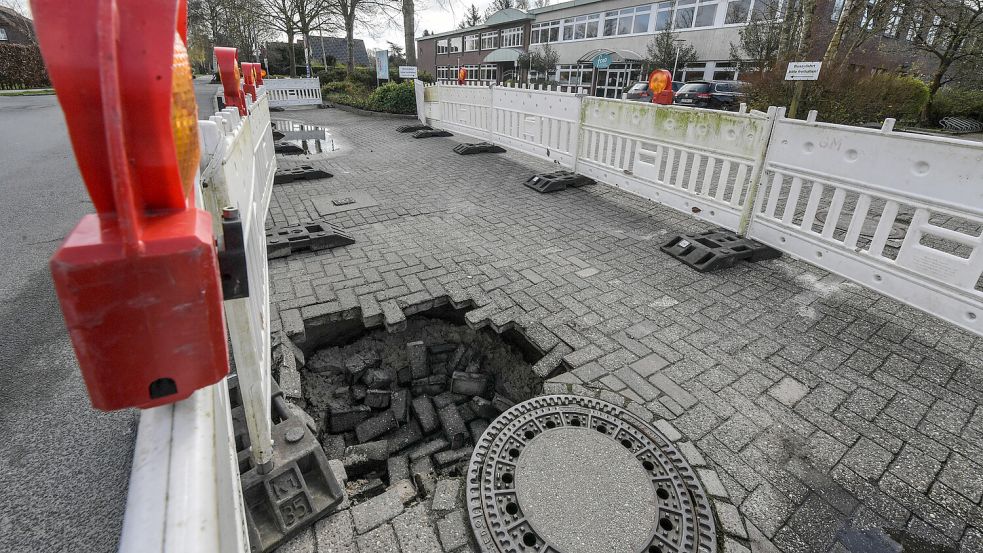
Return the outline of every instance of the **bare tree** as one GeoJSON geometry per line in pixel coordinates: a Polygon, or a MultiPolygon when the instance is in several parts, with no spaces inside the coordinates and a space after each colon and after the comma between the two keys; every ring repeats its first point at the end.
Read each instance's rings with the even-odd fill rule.
{"type": "Polygon", "coordinates": [[[740,62],[743,70],[748,67],[760,73],[775,66],[782,55],[787,51],[783,49],[783,36],[787,33],[783,30],[787,23],[779,20],[782,13],[780,4],[776,1],[765,0],[755,3],[755,8],[753,13],[745,15],[749,20],[748,24],[739,28],[739,40],[737,44],[730,43],[730,54],[731,58],[740,62]]]}
{"type": "Polygon", "coordinates": [[[476,26],[480,24],[482,20],[482,17],[475,5],[472,3],[469,8],[466,9],[464,19],[458,24],[458,28],[462,29],[476,26]]]}
{"type": "Polygon", "coordinates": [[[317,28],[323,27],[325,23],[325,19],[330,19],[329,15],[333,15],[329,10],[330,0],[292,0],[297,16],[297,27],[304,39],[304,53],[305,61],[308,66],[311,64],[311,31],[317,28]]]}
{"type": "Polygon", "coordinates": [[[416,65],[415,21],[415,6],[413,0],[402,0],[403,29],[404,33],[404,43],[406,55],[406,64],[411,66],[416,65]]]}
{"type": "Polygon", "coordinates": [[[980,67],[983,63],[983,0],[912,0],[908,5],[915,17],[917,24],[909,32],[913,48],[926,53],[937,59],[938,64],[929,83],[929,101],[923,110],[922,119],[927,121],[931,105],[939,89],[958,75],[959,68],[980,67]]]}
{"type": "Polygon", "coordinates": [[[26,8],[24,3],[17,0],[0,0],[0,8],[5,8],[20,17],[7,19],[14,28],[33,41],[36,41],[34,30],[26,8]]]}
{"type": "Polygon", "coordinates": [[[492,1],[485,10],[485,17],[486,19],[491,15],[503,9],[514,9],[525,10],[529,9],[529,5],[528,0],[492,0],[492,1]]]}
{"type": "Polygon", "coordinates": [[[533,7],[536,8],[542,8],[547,6],[550,5],[550,0],[534,0],[533,3],[533,7]]]}
{"type": "Polygon", "coordinates": [[[330,12],[342,20],[345,31],[347,44],[347,53],[346,66],[348,74],[351,74],[355,67],[354,56],[354,32],[356,23],[372,19],[379,16],[388,16],[399,8],[399,0],[331,0],[329,7],[330,12]]]}
{"type": "Polygon", "coordinates": [[[675,66],[682,67],[699,59],[696,48],[680,39],[678,34],[668,29],[655,34],[647,44],[645,58],[643,65],[645,75],[655,69],[664,69],[672,71],[675,66]]]}
{"type": "Polygon", "coordinates": [[[289,76],[297,77],[296,64],[295,38],[299,30],[299,18],[295,0],[261,0],[261,13],[272,28],[284,34],[287,40],[289,76]]]}

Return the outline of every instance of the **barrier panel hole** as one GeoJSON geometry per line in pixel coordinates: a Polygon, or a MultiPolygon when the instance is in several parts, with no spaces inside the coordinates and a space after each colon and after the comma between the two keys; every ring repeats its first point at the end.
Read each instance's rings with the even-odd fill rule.
{"type": "Polygon", "coordinates": [[[527,546],[531,547],[536,545],[537,541],[537,537],[532,532],[528,532],[523,535],[523,543],[527,546]]]}
{"type": "Polygon", "coordinates": [[[164,397],[178,393],[177,392],[177,387],[175,381],[170,378],[161,378],[152,382],[149,387],[150,398],[155,399],[164,397]]]}

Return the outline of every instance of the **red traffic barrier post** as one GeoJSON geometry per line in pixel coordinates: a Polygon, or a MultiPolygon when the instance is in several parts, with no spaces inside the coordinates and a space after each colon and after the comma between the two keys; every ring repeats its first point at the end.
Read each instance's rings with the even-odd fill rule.
{"type": "Polygon", "coordinates": [[[246,94],[250,94],[254,103],[257,98],[256,88],[257,84],[256,83],[259,63],[241,62],[244,84],[243,89],[246,94]]]}
{"type": "Polygon", "coordinates": [[[652,71],[649,77],[649,88],[652,93],[652,104],[669,105],[673,104],[672,75],[668,70],[657,69],[652,71]]]}
{"type": "Polygon", "coordinates": [[[188,56],[180,35],[183,1],[132,2],[113,0],[34,0],[32,6],[40,47],[64,114],[80,171],[97,213],[85,216],[51,258],[50,269],[65,320],[93,406],[106,411],[130,407],[146,408],[182,400],[198,389],[219,382],[229,371],[219,269],[210,213],[190,206],[199,159],[197,112],[188,56]]]}
{"type": "Polygon", "coordinates": [[[226,47],[215,47],[215,55],[219,70],[220,79],[223,87],[225,106],[230,107],[236,107],[241,115],[247,115],[246,103],[241,83],[241,75],[236,48],[226,47]]]}

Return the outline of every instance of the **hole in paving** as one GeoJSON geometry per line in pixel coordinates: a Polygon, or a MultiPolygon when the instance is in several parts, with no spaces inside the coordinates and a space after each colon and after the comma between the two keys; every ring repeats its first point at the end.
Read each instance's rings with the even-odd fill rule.
{"type": "Polygon", "coordinates": [[[276,137],[282,135],[282,139],[277,137],[274,146],[277,154],[290,156],[297,155],[311,156],[334,153],[342,149],[342,142],[328,132],[326,128],[290,120],[272,119],[271,125],[276,137]]]}
{"type": "MultiPolygon", "coordinates": [[[[359,320],[306,319],[304,344],[306,363],[300,373],[306,409],[319,428],[319,438],[329,459],[341,459],[349,476],[347,490],[354,505],[365,501],[408,478],[420,499],[431,496],[438,478],[463,476],[475,442],[499,412],[542,392],[542,381],[531,369],[538,355],[519,332],[497,334],[489,329],[476,330],[464,324],[464,311],[445,305],[408,318],[404,331],[392,333],[380,328],[366,330],[359,320]]],[[[503,472],[501,481],[508,485],[515,476],[503,472]]]]}

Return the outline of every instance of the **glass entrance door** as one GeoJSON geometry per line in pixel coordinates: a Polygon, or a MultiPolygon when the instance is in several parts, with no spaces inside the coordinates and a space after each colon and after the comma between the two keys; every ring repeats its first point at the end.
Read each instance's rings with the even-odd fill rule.
{"type": "Polygon", "coordinates": [[[620,98],[624,90],[632,85],[638,78],[639,72],[639,68],[638,64],[628,63],[630,64],[613,64],[607,69],[600,69],[597,73],[597,85],[595,91],[595,96],[610,98],[620,98]]]}

